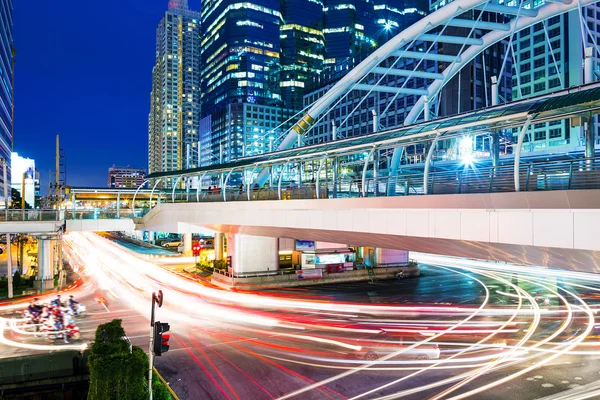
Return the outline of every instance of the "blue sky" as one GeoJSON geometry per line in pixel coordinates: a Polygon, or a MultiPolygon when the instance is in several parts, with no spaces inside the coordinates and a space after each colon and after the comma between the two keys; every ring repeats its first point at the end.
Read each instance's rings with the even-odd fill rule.
{"type": "MultiPolygon", "coordinates": [[[[70,186],[107,186],[107,169],[114,164],[147,168],[147,123],[151,82],[151,71],[155,57],[155,29],[167,6],[167,0],[78,1],[71,0],[35,2],[16,0],[14,4],[14,37],[17,54],[15,70],[15,151],[26,157],[34,158],[41,174],[43,196],[46,189],[50,170],[54,168],[54,151],[55,135],[60,133],[61,145],[67,153],[67,179],[70,186]]],[[[200,4],[190,1],[190,6],[197,9],[200,4]]]]}

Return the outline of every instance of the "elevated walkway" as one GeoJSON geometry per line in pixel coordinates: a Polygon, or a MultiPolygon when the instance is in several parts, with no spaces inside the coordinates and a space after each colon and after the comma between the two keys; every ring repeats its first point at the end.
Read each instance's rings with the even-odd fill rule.
{"type": "Polygon", "coordinates": [[[0,234],[18,234],[41,235],[51,235],[55,234],[63,228],[65,224],[64,219],[64,210],[6,210],[0,212],[0,234]]]}
{"type": "Polygon", "coordinates": [[[565,190],[567,191],[436,195],[422,196],[270,201],[189,203],[159,204],[143,217],[136,221],[136,229],[141,230],[185,233],[207,228],[223,232],[263,236],[299,238],[329,242],[341,242],[354,245],[406,250],[471,258],[485,259],[570,269],[599,273],[600,245],[600,190],[565,190]]]}

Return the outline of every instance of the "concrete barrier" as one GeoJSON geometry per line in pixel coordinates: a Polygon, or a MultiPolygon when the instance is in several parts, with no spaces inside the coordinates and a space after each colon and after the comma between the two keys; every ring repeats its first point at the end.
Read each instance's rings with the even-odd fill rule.
{"type": "MultiPolygon", "coordinates": [[[[319,279],[313,279],[299,280],[295,273],[291,274],[275,275],[255,277],[238,278],[227,276],[217,273],[213,273],[211,283],[222,288],[227,289],[235,288],[244,290],[290,287],[309,286],[348,282],[362,282],[371,280],[367,269],[359,269],[355,270],[345,271],[341,273],[328,273],[323,270],[323,277],[319,279]]],[[[418,266],[406,266],[402,267],[373,268],[377,280],[395,279],[397,273],[403,270],[407,277],[415,277],[421,275],[418,266]]]]}

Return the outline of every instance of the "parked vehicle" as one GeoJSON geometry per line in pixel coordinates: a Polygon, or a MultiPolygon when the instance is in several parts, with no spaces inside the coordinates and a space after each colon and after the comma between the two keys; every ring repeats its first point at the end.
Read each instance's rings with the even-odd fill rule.
{"type": "Polygon", "coordinates": [[[182,242],[178,239],[176,240],[172,240],[163,244],[162,247],[170,249],[177,248],[182,245],[182,242]]]}

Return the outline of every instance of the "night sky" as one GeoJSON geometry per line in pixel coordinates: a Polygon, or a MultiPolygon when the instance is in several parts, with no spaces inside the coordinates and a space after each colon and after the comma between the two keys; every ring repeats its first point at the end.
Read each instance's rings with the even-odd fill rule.
{"type": "MultiPolygon", "coordinates": [[[[74,186],[107,187],[107,169],[113,165],[147,168],[147,129],[151,84],[151,72],[155,59],[155,29],[168,4],[167,0],[78,1],[71,0],[53,1],[37,1],[15,0],[14,5],[14,39],[17,52],[15,71],[15,149],[20,155],[35,159],[42,181],[42,195],[46,194],[49,172],[54,166],[55,135],[60,134],[61,144],[67,155],[67,184],[74,186]]],[[[190,6],[198,9],[199,1],[190,1],[190,6]]]]}

